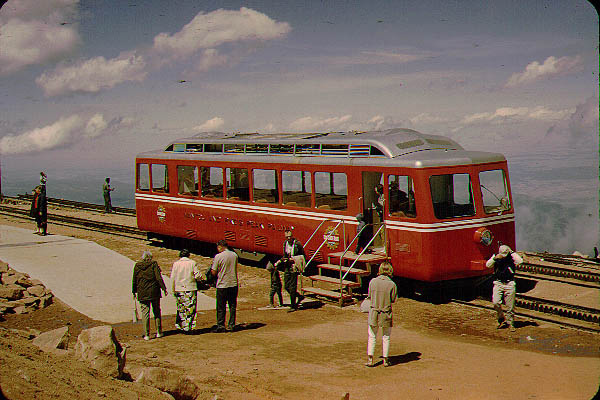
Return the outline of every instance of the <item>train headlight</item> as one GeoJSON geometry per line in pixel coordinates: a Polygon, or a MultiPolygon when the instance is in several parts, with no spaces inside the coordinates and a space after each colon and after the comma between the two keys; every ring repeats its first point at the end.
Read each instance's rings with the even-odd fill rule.
{"type": "Polygon", "coordinates": [[[475,231],[474,237],[474,241],[477,243],[481,243],[487,246],[489,246],[493,241],[493,237],[494,239],[492,232],[486,228],[480,228],[475,231]]]}

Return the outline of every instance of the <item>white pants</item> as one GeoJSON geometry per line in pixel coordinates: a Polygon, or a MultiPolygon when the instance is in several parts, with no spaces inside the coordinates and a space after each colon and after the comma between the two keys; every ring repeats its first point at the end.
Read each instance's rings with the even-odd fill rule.
{"type": "Polygon", "coordinates": [[[504,284],[498,280],[494,281],[492,301],[497,313],[498,320],[499,322],[504,319],[504,314],[502,310],[502,303],[503,301],[507,308],[506,313],[506,322],[512,325],[514,321],[514,309],[516,290],[516,285],[514,280],[504,284]]]}
{"type": "MultiPolygon", "coordinates": [[[[368,342],[367,355],[373,357],[376,343],[376,338],[378,330],[378,326],[374,326],[368,325],[368,342]]],[[[382,327],[382,356],[387,358],[389,354],[389,347],[390,343],[391,327],[382,327]]]]}

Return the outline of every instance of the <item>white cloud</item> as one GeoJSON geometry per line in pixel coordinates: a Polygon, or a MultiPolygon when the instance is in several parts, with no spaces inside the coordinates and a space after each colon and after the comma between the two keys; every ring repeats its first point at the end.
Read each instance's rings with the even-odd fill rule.
{"type": "Polygon", "coordinates": [[[345,124],[351,120],[352,116],[350,115],[346,115],[339,117],[332,117],[321,119],[308,116],[300,118],[290,123],[289,128],[294,131],[327,131],[336,130],[334,131],[344,130],[345,124]]]}
{"type": "Polygon", "coordinates": [[[107,60],[102,56],[83,61],[71,66],[59,66],[53,72],[44,73],[36,79],[36,83],[43,88],[47,96],[52,96],[64,94],[70,92],[85,92],[94,93],[104,89],[111,88],[118,84],[128,81],[142,81],[146,76],[147,72],[145,71],[146,63],[143,57],[132,52],[123,53],[115,58],[107,60]]]}
{"type": "Polygon", "coordinates": [[[72,22],[76,17],[76,10],[77,0],[46,0],[41,2],[32,0],[10,0],[0,9],[0,63],[0,74],[6,74],[14,72],[29,65],[40,64],[55,60],[72,52],[80,44],[80,38],[76,28],[77,24],[72,22]]]}
{"type": "Polygon", "coordinates": [[[505,85],[508,88],[531,83],[539,80],[561,75],[575,73],[581,71],[583,67],[582,57],[578,55],[573,57],[566,56],[558,58],[551,56],[546,59],[541,65],[538,61],[534,61],[527,65],[523,72],[512,74],[505,85]]]}
{"type": "Polygon", "coordinates": [[[407,53],[376,51],[362,51],[357,54],[349,56],[334,56],[326,57],[325,63],[326,62],[330,64],[346,66],[349,65],[365,65],[388,64],[401,64],[421,60],[430,56],[428,55],[407,53]]]}
{"type": "Polygon", "coordinates": [[[459,123],[463,125],[468,125],[482,123],[490,123],[497,124],[509,122],[533,120],[540,120],[544,121],[555,120],[560,120],[574,111],[572,109],[556,110],[552,110],[548,109],[543,106],[538,106],[533,108],[525,107],[502,107],[497,109],[493,112],[489,112],[477,113],[465,116],[459,123]]]}
{"type": "Polygon", "coordinates": [[[285,36],[291,29],[288,23],[276,22],[266,15],[248,8],[243,7],[238,11],[220,9],[206,14],[201,12],[195,16],[193,20],[183,27],[180,31],[173,34],[161,33],[154,38],[154,51],[173,58],[188,58],[194,55],[202,49],[211,49],[223,44],[241,41],[258,40],[267,40],[279,38],[285,36]]]}
{"type": "Polygon", "coordinates": [[[414,125],[422,125],[437,124],[441,123],[448,122],[448,120],[444,118],[428,113],[421,113],[409,119],[410,123],[414,125]]]}
{"type": "Polygon", "coordinates": [[[546,134],[546,138],[551,138],[555,141],[561,139],[566,140],[567,144],[574,145],[584,142],[589,145],[597,147],[599,138],[599,106],[598,97],[592,96],[587,99],[582,103],[578,104],[575,109],[568,117],[549,128],[546,134]]]}
{"type": "Polygon", "coordinates": [[[218,50],[214,49],[207,49],[203,51],[197,67],[198,71],[206,71],[218,66],[222,66],[227,65],[230,58],[226,55],[220,54],[218,50]]]}
{"type": "Polygon", "coordinates": [[[77,114],[61,118],[52,124],[31,130],[18,135],[8,135],[0,138],[0,154],[20,154],[29,153],[63,147],[87,138],[94,138],[107,133],[110,129],[114,130],[131,122],[126,119],[120,118],[114,119],[108,124],[102,114],[95,114],[89,120],[77,114]]]}
{"type": "Polygon", "coordinates": [[[219,117],[215,117],[211,119],[204,122],[204,123],[193,128],[193,131],[197,132],[201,132],[214,131],[220,128],[224,125],[225,122],[223,118],[219,117]]]}
{"type": "Polygon", "coordinates": [[[91,118],[86,125],[84,132],[86,136],[92,138],[102,134],[103,131],[107,128],[108,124],[105,119],[103,115],[98,113],[91,118]]]}

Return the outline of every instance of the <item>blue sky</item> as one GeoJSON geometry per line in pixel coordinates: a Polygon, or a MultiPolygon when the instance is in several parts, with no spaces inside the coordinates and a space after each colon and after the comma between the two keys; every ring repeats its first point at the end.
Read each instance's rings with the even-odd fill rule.
{"type": "MultiPolygon", "coordinates": [[[[557,213],[586,227],[586,233],[571,233],[580,240],[560,246],[565,252],[581,246],[585,252],[598,243],[598,14],[587,1],[294,1],[143,1],[9,0],[0,10],[0,157],[4,191],[27,191],[41,169],[49,172],[50,182],[84,176],[112,176],[114,181],[131,182],[135,154],[162,146],[170,140],[208,130],[277,132],[284,131],[364,130],[403,127],[451,137],[469,149],[504,152],[509,161],[515,194],[524,196],[522,212],[548,201],[557,205],[557,213]]],[[[536,211],[520,215],[522,228],[540,223],[536,211]]],[[[555,235],[565,235],[564,222],[552,227],[555,235]]],[[[519,243],[526,246],[529,231],[520,234],[519,243]]]]}

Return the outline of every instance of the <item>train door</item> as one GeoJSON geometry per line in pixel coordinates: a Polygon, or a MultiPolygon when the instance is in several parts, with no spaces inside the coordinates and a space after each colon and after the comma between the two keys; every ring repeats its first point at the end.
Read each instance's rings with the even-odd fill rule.
{"type": "MultiPolygon", "coordinates": [[[[365,222],[372,227],[373,235],[377,232],[384,222],[385,208],[385,200],[383,190],[383,173],[379,172],[363,171],[362,176],[362,208],[365,222]]],[[[385,228],[375,238],[371,246],[377,250],[382,250],[385,246],[385,228]]]]}

